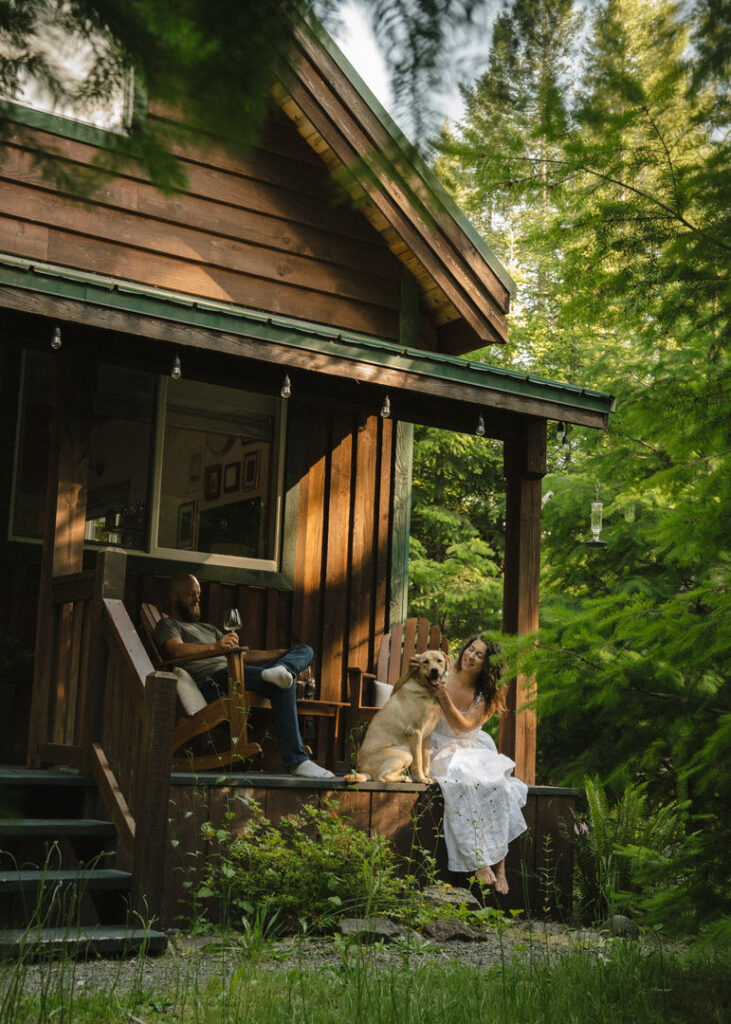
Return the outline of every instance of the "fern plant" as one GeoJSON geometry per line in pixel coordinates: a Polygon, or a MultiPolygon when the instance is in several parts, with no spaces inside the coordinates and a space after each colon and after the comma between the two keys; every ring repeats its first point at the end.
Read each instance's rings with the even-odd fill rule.
{"type": "Polygon", "coordinates": [[[678,845],[684,822],[684,805],[675,803],[649,808],[645,784],[628,785],[617,803],[611,804],[599,782],[594,779],[585,779],[587,813],[584,819],[575,818],[569,832],[574,847],[575,863],[575,890],[581,919],[597,923],[616,913],[633,914],[646,877],[642,869],[647,856],[654,854],[670,858],[678,845]]]}

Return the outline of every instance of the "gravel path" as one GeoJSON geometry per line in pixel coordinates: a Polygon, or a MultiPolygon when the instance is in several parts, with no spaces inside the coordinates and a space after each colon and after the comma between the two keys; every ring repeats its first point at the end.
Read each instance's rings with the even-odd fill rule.
{"type": "MultiPolygon", "coordinates": [[[[320,972],[343,969],[345,957],[357,956],[360,951],[365,962],[379,969],[401,968],[406,958],[410,967],[432,964],[471,964],[479,968],[486,968],[516,956],[552,959],[571,949],[581,948],[594,955],[609,941],[593,932],[575,932],[558,925],[540,922],[528,928],[523,924],[487,930],[483,941],[454,941],[440,944],[429,940],[398,941],[392,944],[352,947],[331,937],[277,941],[267,946],[255,959],[257,969],[271,972],[298,969],[320,972]]],[[[179,933],[171,936],[168,951],[160,957],[64,963],[60,965],[28,965],[24,967],[23,988],[27,993],[49,987],[49,972],[67,988],[125,992],[135,987],[157,993],[197,984],[203,988],[212,979],[228,978],[247,958],[247,952],[233,942],[208,936],[193,937],[179,933]]],[[[15,969],[12,965],[0,967],[0,988],[3,978],[15,969]]]]}

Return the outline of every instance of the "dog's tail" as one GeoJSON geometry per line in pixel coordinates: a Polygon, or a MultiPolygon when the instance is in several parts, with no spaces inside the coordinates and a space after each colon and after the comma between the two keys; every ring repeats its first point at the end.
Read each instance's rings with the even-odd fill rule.
{"type": "Polygon", "coordinates": [[[359,772],[352,772],[349,774],[344,776],[344,781],[351,783],[356,783],[368,781],[372,779],[371,775],[359,772]]]}

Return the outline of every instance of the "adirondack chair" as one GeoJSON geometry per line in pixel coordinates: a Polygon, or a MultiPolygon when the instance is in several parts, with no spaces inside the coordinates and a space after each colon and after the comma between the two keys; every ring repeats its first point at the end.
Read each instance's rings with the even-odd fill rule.
{"type": "Polygon", "coordinates": [[[409,618],[404,625],[395,625],[389,633],[382,635],[376,639],[375,649],[377,653],[373,672],[349,666],[347,671],[350,705],[347,715],[347,736],[352,747],[356,748],[364,730],[381,706],[376,696],[376,682],[392,685],[408,670],[409,661],[414,654],[430,649],[440,649],[448,654],[448,642],[441,634],[439,627],[431,624],[424,618],[409,618]]]}
{"type": "MultiPolygon", "coordinates": [[[[261,753],[261,745],[248,739],[247,712],[249,708],[272,709],[268,697],[244,689],[245,664],[262,664],[284,654],[287,649],[254,650],[241,646],[227,650],[229,690],[227,695],[211,702],[195,714],[182,716],[174,726],[172,770],[203,771],[225,766],[261,753]],[[213,754],[186,756],[176,755],[180,748],[224,722],[230,723],[231,749],[213,754]]],[[[341,713],[348,703],[312,698],[297,698],[297,709],[300,716],[328,719],[329,730],[328,763],[334,763],[336,746],[340,731],[341,713]]],[[[144,603],[141,607],[140,619],[146,643],[156,668],[185,667],[186,662],[197,660],[194,655],[168,660],[157,646],[154,636],[155,628],[162,615],[155,605],[144,603]]]]}

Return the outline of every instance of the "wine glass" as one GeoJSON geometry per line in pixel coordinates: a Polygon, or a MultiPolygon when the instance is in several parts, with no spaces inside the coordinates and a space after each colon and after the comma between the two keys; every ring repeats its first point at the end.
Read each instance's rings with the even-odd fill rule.
{"type": "Polygon", "coordinates": [[[237,632],[241,629],[242,623],[241,617],[237,608],[231,608],[225,611],[223,622],[223,630],[224,634],[232,632],[237,632]]]}

